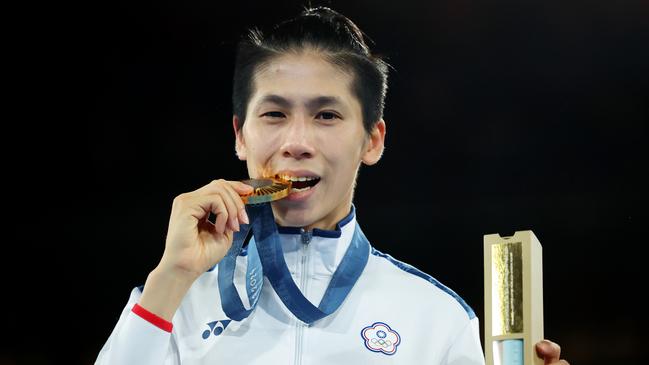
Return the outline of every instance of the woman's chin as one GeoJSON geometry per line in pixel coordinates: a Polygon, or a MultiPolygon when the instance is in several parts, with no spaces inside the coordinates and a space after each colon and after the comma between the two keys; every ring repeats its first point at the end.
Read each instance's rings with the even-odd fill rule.
{"type": "Polygon", "coordinates": [[[276,221],[280,226],[289,227],[306,227],[312,225],[316,220],[312,217],[313,213],[312,209],[305,209],[305,207],[286,206],[283,204],[276,204],[273,209],[276,221]]]}

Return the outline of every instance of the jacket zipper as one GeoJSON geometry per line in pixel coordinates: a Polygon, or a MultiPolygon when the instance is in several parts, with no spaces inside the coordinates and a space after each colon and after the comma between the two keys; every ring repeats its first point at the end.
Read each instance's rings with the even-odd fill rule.
{"type": "MultiPolygon", "coordinates": [[[[302,245],[302,254],[300,262],[300,290],[306,298],[308,279],[308,247],[312,237],[312,232],[307,231],[301,227],[300,232],[302,245]]],[[[297,319],[296,320],[295,358],[293,363],[296,365],[301,365],[302,361],[303,341],[305,328],[309,326],[297,319]]]]}

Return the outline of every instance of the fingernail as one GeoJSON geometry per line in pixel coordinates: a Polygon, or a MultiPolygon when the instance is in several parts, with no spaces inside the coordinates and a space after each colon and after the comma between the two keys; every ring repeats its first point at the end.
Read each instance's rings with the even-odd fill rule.
{"type": "Polygon", "coordinates": [[[240,212],[241,214],[240,213],[241,218],[244,223],[249,224],[249,219],[246,212],[245,208],[242,208],[240,212]]]}

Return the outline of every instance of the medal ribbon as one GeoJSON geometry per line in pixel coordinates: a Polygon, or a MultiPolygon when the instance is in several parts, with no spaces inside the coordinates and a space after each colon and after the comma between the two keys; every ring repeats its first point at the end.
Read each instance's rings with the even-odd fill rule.
{"type": "Polygon", "coordinates": [[[338,309],[360,276],[367,263],[369,255],[369,242],[357,224],[350,244],[332,278],[318,307],[314,306],[302,293],[290,275],[284,256],[277,228],[270,203],[246,206],[247,213],[251,221],[251,225],[242,225],[239,232],[235,232],[232,247],[218,265],[218,281],[223,311],[231,319],[240,321],[248,317],[257,304],[263,283],[263,276],[266,276],[282,302],[302,322],[310,324],[329,315],[338,309]],[[234,285],[234,275],[236,260],[251,229],[254,238],[248,246],[248,263],[246,271],[246,290],[251,308],[246,309],[234,285]]]}

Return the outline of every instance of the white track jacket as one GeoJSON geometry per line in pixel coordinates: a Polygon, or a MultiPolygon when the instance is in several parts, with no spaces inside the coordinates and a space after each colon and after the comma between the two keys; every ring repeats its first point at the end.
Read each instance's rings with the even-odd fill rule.
{"type": "MultiPolygon", "coordinates": [[[[266,278],[256,307],[249,317],[240,322],[228,319],[222,309],[217,279],[218,270],[212,269],[197,279],[184,298],[172,321],[172,329],[161,325],[132,310],[141,297],[141,288],[134,289],[113,331],[98,356],[96,365],[118,365],[279,364],[309,365],[322,364],[384,364],[483,365],[484,359],[480,342],[478,320],[471,308],[455,293],[430,276],[369,246],[370,253],[365,268],[340,307],[332,314],[310,325],[301,322],[286,308],[266,278]]],[[[337,225],[337,230],[328,231],[315,229],[310,233],[296,228],[279,227],[281,243],[290,274],[304,296],[312,303],[319,303],[358,226],[353,208],[351,213],[337,225]]],[[[235,285],[246,306],[245,271],[247,256],[245,252],[236,258],[235,285]]]]}

